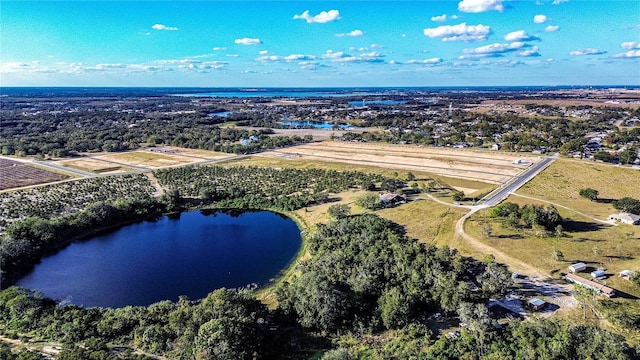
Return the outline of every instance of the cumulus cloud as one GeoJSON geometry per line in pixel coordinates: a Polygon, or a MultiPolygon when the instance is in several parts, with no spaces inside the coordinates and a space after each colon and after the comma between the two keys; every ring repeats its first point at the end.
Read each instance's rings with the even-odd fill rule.
{"type": "Polygon", "coordinates": [[[517,55],[517,56],[522,57],[536,57],[540,56],[539,50],[537,46],[534,46],[529,49],[527,49],[520,51],[517,55]]]}
{"type": "Polygon", "coordinates": [[[339,52],[335,52],[332,50],[327,50],[321,57],[324,59],[335,59],[340,58],[344,56],[344,52],[338,51],[339,52]]]}
{"type": "Polygon", "coordinates": [[[225,47],[213,47],[213,51],[224,51],[228,49],[225,47]]]}
{"type": "Polygon", "coordinates": [[[475,25],[467,25],[465,22],[457,25],[447,25],[434,28],[428,28],[424,29],[424,35],[433,38],[442,38],[442,41],[475,41],[486,40],[488,34],[490,34],[491,30],[489,26],[485,26],[481,24],[475,25]]]}
{"type": "Polygon", "coordinates": [[[333,59],[332,62],[353,63],[379,63],[384,62],[383,55],[377,52],[372,52],[368,53],[363,53],[358,55],[352,56],[345,56],[333,59]]]}
{"type": "Polygon", "coordinates": [[[177,31],[179,29],[176,27],[170,27],[163,24],[154,24],[151,28],[155,30],[173,31],[177,31]]]}
{"type": "Polygon", "coordinates": [[[248,45],[257,45],[262,43],[262,41],[260,39],[256,38],[238,38],[240,39],[235,39],[235,44],[248,45]]]}
{"type": "Polygon", "coordinates": [[[560,27],[556,25],[549,25],[543,30],[546,32],[553,32],[558,31],[560,27]]]}
{"type": "Polygon", "coordinates": [[[293,54],[286,56],[268,55],[264,55],[259,57],[254,60],[261,62],[284,62],[301,61],[305,60],[307,61],[316,59],[316,57],[312,55],[297,54],[293,54]]]}
{"type": "Polygon", "coordinates": [[[443,22],[447,20],[447,15],[445,14],[441,14],[443,15],[435,16],[431,17],[431,21],[438,22],[443,22]]]}
{"type": "Polygon", "coordinates": [[[551,3],[554,5],[558,5],[562,3],[568,2],[570,0],[555,0],[551,3]]]}
{"type": "Polygon", "coordinates": [[[538,36],[529,35],[523,30],[519,30],[507,34],[504,38],[507,41],[526,41],[539,40],[538,36]]]}
{"type": "Polygon", "coordinates": [[[458,5],[458,9],[463,12],[472,13],[477,13],[489,11],[493,10],[497,11],[502,12],[504,8],[502,4],[502,0],[461,0],[458,5]]]}
{"type": "Polygon", "coordinates": [[[615,58],[640,58],[640,50],[629,50],[629,51],[622,53],[616,54],[611,57],[615,58]]]}
{"type": "Polygon", "coordinates": [[[525,44],[521,42],[512,42],[514,43],[504,44],[496,43],[478,47],[476,48],[471,48],[463,49],[463,53],[467,55],[467,56],[463,58],[482,57],[492,57],[501,56],[505,53],[517,51],[525,46],[525,44]]]}
{"type": "Polygon", "coordinates": [[[264,55],[268,54],[268,50],[263,50],[259,51],[260,56],[261,55],[264,55]]]}
{"type": "Polygon", "coordinates": [[[580,49],[572,51],[568,54],[571,56],[575,56],[594,55],[601,55],[606,53],[606,51],[596,49],[592,48],[587,48],[583,49],[580,49]]]}
{"type": "Polygon", "coordinates": [[[631,49],[640,49],[640,42],[623,42],[620,46],[624,49],[630,50],[631,49]]]}
{"type": "Polygon", "coordinates": [[[442,62],[442,60],[443,59],[435,57],[437,58],[433,58],[418,60],[409,60],[405,63],[410,64],[421,64],[428,65],[437,64],[442,62]]]}
{"type": "Polygon", "coordinates": [[[539,23],[537,24],[545,23],[547,20],[547,16],[542,14],[539,14],[534,16],[534,23],[539,23]]]}
{"type": "Polygon", "coordinates": [[[352,37],[356,37],[363,36],[364,34],[364,32],[360,30],[357,29],[347,33],[343,33],[335,34],[336,37],[345,37],[343,36],[352,37]]]}
{"type": "Polygon", "coordinates": [[[312,16],[310,15],[308,10],[305,10],[302,14],[298,15],[294,15],[293,19],[304,19],[308,23],[326,23],[334,21],[340,19],[339,12],[338,10],[323,11],[316,15],[312,16]]]}

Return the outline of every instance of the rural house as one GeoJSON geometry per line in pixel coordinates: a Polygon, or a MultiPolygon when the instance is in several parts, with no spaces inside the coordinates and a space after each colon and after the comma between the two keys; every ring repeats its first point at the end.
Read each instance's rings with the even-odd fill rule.
{"type": "Polygon", "coordinates": [[[613,214],[608,217],[608,220],[611,220],[625,224],[636,225],[640,224],[640,215],[636,215],[631,213],[620,213],[618,214],[613,214]]]}
{"type": "Polygon", "coordinates": [[[527,307],[531,308],[532,310],[537,311],[542,309],[546,306],[546,302],[542,300],[537,298],[534,298],[527,301],[527,307]]]}
{"type": "Polygon", "coordinates": [[[632,280],[630,279],[634,276],[634,272],[631,270],[624,270],[619,273],[619,275],[620,277],[627,280],[632,280]]]}
{"type": "Polygon", "coordinates": [[[401,204],[406,202],[406,197],[403,195],[396,194],[392,193],[380,193],[379,198],[380,202],[385,205],[392,205],[401,204]]]}

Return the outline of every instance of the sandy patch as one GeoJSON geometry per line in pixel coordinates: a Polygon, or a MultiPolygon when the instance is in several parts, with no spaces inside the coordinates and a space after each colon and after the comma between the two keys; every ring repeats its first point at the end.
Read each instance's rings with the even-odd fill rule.
{"type": "Polygon", "coordinates": [[[173,166],[184,165],[192,163],[200,162],[204,159],[193,157],[183,156],[170,153],[157,153],[149,151],[135,151],[108,155],[102,155],[94,158],[112,163],[126,166],[150,168],[157,168],[173,166]]]}
{"type": "Polygon", "coordinates": [[[536,156],[505,153],[472,151],[455,149],[445,149],[395,145],[340,142],[322,142],[301,145],[288,148],[284,150],[276,150],[263,153],[259,156],[293,157],[309,160],[336,162],[352,164],[377,166],[390,169],[427,172],[444,176],[476,180],[491,183],[503,183],[527,167],[527,165],[513,163],[519,160],[525,162],[534,162],[539,159],[536,156]]]}

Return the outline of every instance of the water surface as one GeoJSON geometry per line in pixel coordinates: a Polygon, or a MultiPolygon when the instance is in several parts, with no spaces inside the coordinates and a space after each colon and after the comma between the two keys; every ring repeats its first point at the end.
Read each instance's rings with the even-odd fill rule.
{"type": "Polygon", "coordinates": [[[48,297],[65,302],[86,306],[122,307],[128,305],[146,305],[163,300],[176,301],[181,294],[193,299],[203,298],[210,292],[221,287],[233,288],[252,284],[265,285],[285,268],[296,255],[301,245],[300,231],[294,221],[275,213],[263,211],[258,212],[228,213],[218,212],[208,215],[196,211],[184,213],[175,218],[163,217],[157,221],[136,223],[71,245],[44,259],[28,274],[18,281],[17,285],[39,290],[48,297]]]}

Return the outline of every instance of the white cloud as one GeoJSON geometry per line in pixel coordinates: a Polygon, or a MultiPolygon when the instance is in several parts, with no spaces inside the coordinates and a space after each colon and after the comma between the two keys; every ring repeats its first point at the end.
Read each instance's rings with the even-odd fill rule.
{"type": "Polygon", "coordinates": [[[268,54],[268,50],[262,50],[258,53],[261,55],[265,55],[268,54]]]}
{"type": "Polygon", "coordinates": [[[620,46],[624,49],[630,50],[631,49],[640,49],[640,42],[623,42],[620,46]]]}
{"type": "Polygon", "coordinates": [[[527,49],[520,51],[517,55],[517,56],[524,57],[535,57],[540,56],[539,50],[537,46],[534,46],[529,49],[527,49]]]}
{"type": "Polygon", "coordinates": [[[547,16],[542,14],[539,14],[534,16],[534,23],[539,23],[537,24],[545,23],[547,20],[547,16]]]}
{"type": "Polygon", "coordinates": [[[256,38],[238,38],[240,39],[235,39],[235,44],[248,45],[257,45],[262,43],[262,41],[260,39],[256,38]]]}
{"type": "Polygon", "coordinates": [[[428,58],[430,59],[414,60],[409,60],[408,59],[407,64],[421,64],[428,65],[437,64],[442,62],[442,59],[440,58],[428,58]]]}
{"type": "Polygon", "coordinates": [[[327,50],[321,57],[324,59],[336,59],[340,58],[344,56],[344,53],[340,51],[341,52],[335,52],[332,50],[327,50]]]}
{"type": "Polygon", "coordinates": [[[580,49],[573,51],[572,51],[568,54],[571,56],[575,56],[594,55],[601,55],[606,53],[606,51],[604,51],[592,48],[586,48],[584,49],[580,49]]]}
{"type": "Polygon", "coordinates": [[[340,19],[339,12],[338,10],[323,11],[316,15],[312,16],[310,15],[308,10],[305,10],[302,14],[298,15],[294,15],[293,19],[304,19],[308,23],[325,23],[334,21],[340,19]]]}
{"type": "Polygon", "coordinates": [[[539,40],[538,36],[529,35],[523,30],[519,30],[507,34],[504,38],[507,41],[526,41],[539,40]]]}
{"type": "Polygon", "coordinates": [[[284,62],[301,61],[306,60],[304,61],[314,60],[316,57],[312,55],[296,54],[292,54],[285,57],[274,55],[264,55],[254,59],[259,62],[284,62]]]}
{"type": "Polygon", "coordinates": [[[179,29],[176,27],[170,27],[163,24],[154,24],[152,27],[152,29],[157,30],[172,31],[176,31],[179,29]]]}
{"type": "Polygon", "coordinates": [[[560,27],[556,25],[549,25],[543,30],[546,32],[553,32],[558,31],[560,27]]]}
{"type": "Polygon", "coordinates": [[[379,44],[373,43],[370,45],[371,50],[372,49],[380,49],[384,48],[384,46],[379,44]]]}
{"type": "Polygon", "coordinates": [[[472,13],[477,13],[489,11],[493,10],[497,11],[502,12],[504,8],[502,4],[502,0],[461,0],[458,5],[458,9],[463,12],[472,13]]]}
{"type": "Polygon", "coordinates": [[[445,14],[441,14],[443,15],[435,16],[431,17],[431,21],[438,22],[443,22],[447,20],[447,15],[445,14]]]}
{"type": "Polygon", "coordinates": [[[424,29],[424,35],[433,38],[442,38],[442,41],[475,41],[486,40],[487,36],[491,31],[490,27],[481,24],[475,25],[467,25],[465,22],[457,25],[447,25],[434,28],[430,28],[424,29]]]}
{"type": "Polygon", "coordinates": [[[228,49],[225,47],[213,47],[213,51],[225,51],[228,49]]]}
{"type": "Polygon", "coordinates": [[[555,0],[551,3],[554,5],[558,5],[562,3],[568,2],[570,0],[555,0]]]}
{"type": "Polygon", "coordinates": [[[611,57],[616,58],[640,58],[640,49],[638,50],[630,50],[624,53],[622,53],[616,54],[611,57]]]}
{"type": "Polygon", "coordinates": [[[364,34],[364,32],[360,30],[356,29],[348,33],[343,33],[335,34],[336,37],[345,37],[343,36],[352,37],[356,37],[363,36],[364,34]]]}
{"type": "Polygon", "coordinates": [[[364,53],[357,55],[347,55],[341,52],[333,52],[329,50],[321,57],[327,59],[331,59],[332,62],[343,63],[379,63],[384,62],[382,53],[374,52],[364,53]]]}
{"type": "Polygon", "coordinates": [[[234,58],[239,57],[239,54],[227,54],[226,57],[232,57],[234,58]]]}
{"type": "Polygon", "coordinates": [[[504,44],[496,43],[478,47],[476,48],[471,48],[463,49],[463,54],[470,55],[466,58],[475,57],[492,57],[501,56],[501,54],[518,50],[524,47],[524,43],[520,42],[515,42],[508,44],[504,44]]]}

